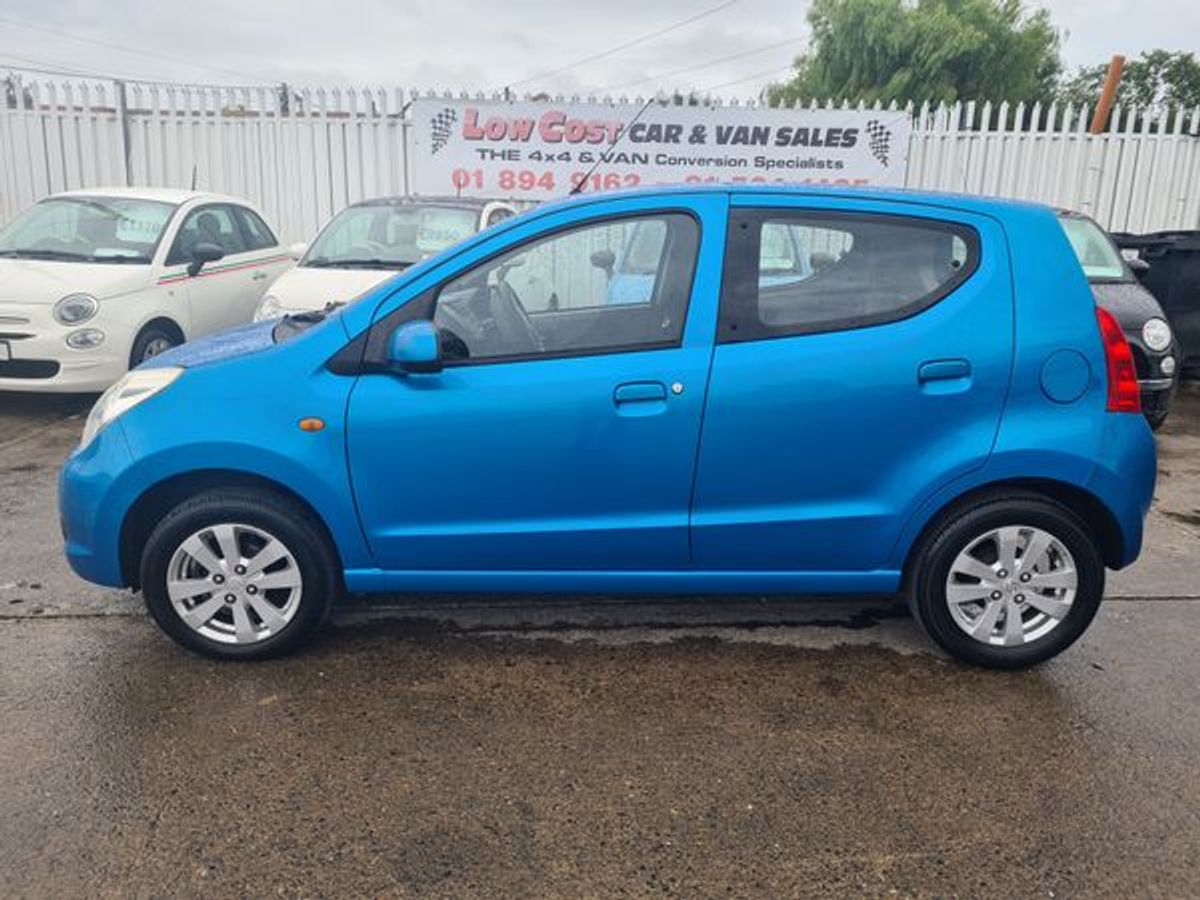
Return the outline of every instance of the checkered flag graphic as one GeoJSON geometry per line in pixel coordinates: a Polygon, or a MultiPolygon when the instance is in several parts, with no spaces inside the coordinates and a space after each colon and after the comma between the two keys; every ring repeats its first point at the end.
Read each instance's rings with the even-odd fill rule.
{"type": "Polygon", "coordinates": [[[430,119],[432,139],[431,146],[431,153],[436,155],[447,143],[452,133],[453,127],[457,120],[457,111],[451,108],[445,108],[430,119]]]}
{"type": "Polygon", "coordinates": [[[868,145],[872,155],[886,167],[889,165],[889,160],[891,133],[887,126],[877,120],[869,120],[866,126],[868,138],[868,145]]]}

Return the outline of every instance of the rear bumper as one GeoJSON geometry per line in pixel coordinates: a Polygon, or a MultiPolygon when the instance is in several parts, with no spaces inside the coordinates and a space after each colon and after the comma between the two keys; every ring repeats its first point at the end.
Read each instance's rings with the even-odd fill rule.
{"type": "Polygon", "coordinates": [[[1109,560],[1110,567],[1116,569],[1124,568],[1136,560],[1141,551],[1145,519],[1153,499],[1157,475],[1157,453],[1155,440],[1143,415],[1120,413],[1106,414],[1105,432],[1099,455],[1086,486],[1089,491],[1102,500],[1116,520],[1121,536],[1121,545],[1115,558],[1109,560]]]}

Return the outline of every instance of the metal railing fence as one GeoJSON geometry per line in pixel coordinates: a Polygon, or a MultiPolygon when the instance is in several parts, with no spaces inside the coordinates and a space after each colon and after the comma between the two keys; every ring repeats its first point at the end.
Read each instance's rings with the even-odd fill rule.
{"type": "MultiPolygon", "coordinates": [[[[418,93],[397,89],[226,87],[126,84],[122,82],[26,80],[11,76],[0,83],[0,223],[39,198],[60,190],[115,185],[197,188],[248,197],[265,211],[287,241],[307,239],[338,210],[359,199],[408,191],[413,164],[408,103],[418,93]]],[[[966,103],[907,106],[913,120],[906,184],[913,187],[1028,199],[1087,212],[1111,230],[1139,232],[1162,229],[1200,228],[1200,109],[1116,109],[1104,134],[1088,134],[1088,107],[966,103]]],[[[845,108],[829,101],[808,107],[845,108]]],[[[642,98],[613,98],[611,102],[639,102],[642,98]]]]}

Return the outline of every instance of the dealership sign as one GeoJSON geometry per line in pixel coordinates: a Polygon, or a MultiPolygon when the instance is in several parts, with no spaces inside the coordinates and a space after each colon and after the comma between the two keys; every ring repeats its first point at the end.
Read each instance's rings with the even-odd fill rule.
{"type": "Polygon", "coordinates": [[[638,105],[426,99],[416,100],[412,107],[415,192],[422,195],[455,195],[539,200],[567,194],[582,183],[582,192],[651,185],[691,183],[772,183],[903,186],[911,124],[903,111],[770,109],[766,108],[678,106],[655,103],[644,109],[638,105]]]}

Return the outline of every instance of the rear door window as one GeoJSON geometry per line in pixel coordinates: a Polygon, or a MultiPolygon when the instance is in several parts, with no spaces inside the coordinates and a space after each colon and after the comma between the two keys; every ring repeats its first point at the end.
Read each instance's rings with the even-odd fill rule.
{"type": "Polygon", "coordinates": [[[780,209],[736,209],[731,216],[718,339],[724,342],[851,329],[898,320],[917,313],[946,296],[971,275],[978,263],[978,235],[967,226],[930,219],[885,215],[780,209]]]}

